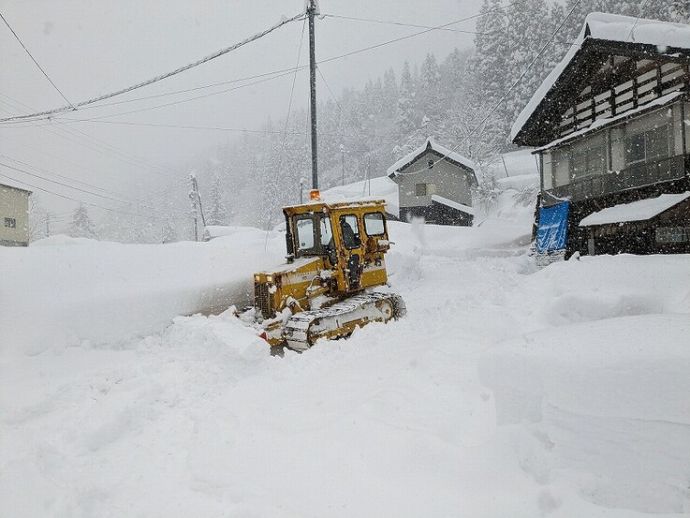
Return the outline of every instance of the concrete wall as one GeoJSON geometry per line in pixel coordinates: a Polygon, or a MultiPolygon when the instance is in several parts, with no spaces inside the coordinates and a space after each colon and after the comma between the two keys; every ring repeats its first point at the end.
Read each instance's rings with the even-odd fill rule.
{"type": "Polygon", "coordinates": [[[28,213],[29,207],[28,203],[29,197],[29,192],[2,185],[0,185],[0,245],[9,246],[24,246],[28,245],[29,239],[29,226],[28,213]],[[11,228],[10,223],[6,222],[6,218],[15,219],[15,228],[11,228]]]}
{"type": "Polygon", "coordinates": [[[472,202],[471,187],[471,173],[445,160],[441,160],[434,164],[433,168],[429,169],[428,160],[439,161],[439,154],[426,151],[411,164],[406,167],[403,171],[397,174],[394,180],[399,186],[399,199],[400,207],[431,206],[431,195],[436,194],[456,202],[471,206],[472,202]],[[416,196],[416,184],[427,184],[427,196],[416,196]]]}

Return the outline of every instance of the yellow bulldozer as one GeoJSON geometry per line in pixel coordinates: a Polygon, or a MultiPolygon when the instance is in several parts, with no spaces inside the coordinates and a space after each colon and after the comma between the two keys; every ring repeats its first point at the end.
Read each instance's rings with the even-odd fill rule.
{"type": "Polygon", "coordinates": [[[390,246],[383,200],[325,203],[319,199],[318,191],[312,191],[310,203],[283,207],[286,225],[287,263],[269,272],[259,272],[254,275],[255,306],[248,312],[263,337],[273,347],[286,347],[303,352],[321,338],[331,339],[349,336],[355,329],[371,322],[385,322],[402,317],[405,313],[405,304],[399,295],[382,290],[376,291],[371,288],[386,286],[388,280],[384,257],[390,246]]]}

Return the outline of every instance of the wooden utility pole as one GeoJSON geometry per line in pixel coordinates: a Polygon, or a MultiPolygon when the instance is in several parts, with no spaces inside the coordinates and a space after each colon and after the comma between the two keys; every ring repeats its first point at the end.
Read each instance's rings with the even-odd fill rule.
{"type": "Polygon", "coordinates": [[[311,141],[312,163],[312,189],[318,189],[318,168],[317,157],[318,153],[317,142],[317,125],[316,102],[316,70],[315,47],[315,22],[314,17],[320,14],[319,11],[317,0],[308,0],[307,14],[309,25],[310,68],[310,90],[311,112],[311,141]]]}

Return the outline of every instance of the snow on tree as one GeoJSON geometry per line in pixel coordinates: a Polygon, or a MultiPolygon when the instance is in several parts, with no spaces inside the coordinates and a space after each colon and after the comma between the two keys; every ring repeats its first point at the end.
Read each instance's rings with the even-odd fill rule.
{"type": "Polygon", "coordinates": [[[220,175],[216,173],[209,193],[206,220],[206,225],[227,225],[229,222],[228,212],[223,201],[220,175]]]}
{"type": "Polygon", "coordinates": [[[29,242],[48,237],[47,230],[49,223],[49,214],[47,210],[41,206],[36,197],[36,194],[32,194],[29,198],[29,229],[29,242]]]}
{"type": "Polygon", "coordinates": [[[92,239],[97,239],[97,236],[94,225],[90,218],[87,210],[85,204],[80,204],[75,210],[72,217],[72,221],[69,230],[69,235],[73,237],[80,237],[92,239]]]}
{"type": "Polygon", "coordinates": [[[402,137],[409,135],[419,126],[416,121],[415,100],[415,94],[414,84],[410,70],[409,62],[406,61],[403,67],[400,83],[399,94],[397,106],[397,124],[399,135],[402,137]]]}

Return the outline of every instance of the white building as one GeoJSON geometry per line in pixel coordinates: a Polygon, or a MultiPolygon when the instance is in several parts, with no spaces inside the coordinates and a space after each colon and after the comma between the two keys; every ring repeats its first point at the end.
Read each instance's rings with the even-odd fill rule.
{"type": "Polygon", "coordinates": [[[0,246],[28,246],[29,240],[29,198],[31,192],[20,188],[4,184],[0,184],[0,246]]]}

